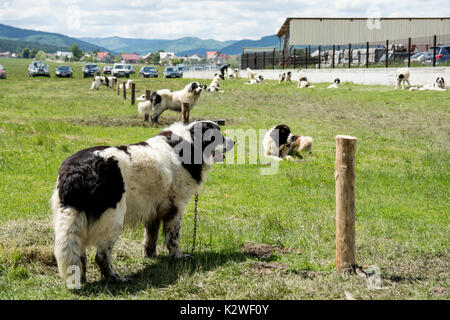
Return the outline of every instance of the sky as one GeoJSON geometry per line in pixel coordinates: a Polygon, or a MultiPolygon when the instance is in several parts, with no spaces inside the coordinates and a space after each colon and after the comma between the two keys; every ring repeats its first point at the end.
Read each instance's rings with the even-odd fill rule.
{"type": "Polygon", "coordinates": [[[0,0],[0,23],[16,27],[63,34],[74,37],[102,37],[116,36],[130,38],[155,39],[176,39],[184,37],[198,37],[204,39],[228,40],[257,39],[269,35],[276,34],[287,17],[450,17],[450,1],[406,0],[336,0],[332,1],[312,0],[274,0],[270,1],[256,0],[227,1],[215,0],[166,0],[162,1],[146,0],[34,0],[0,0]]]}

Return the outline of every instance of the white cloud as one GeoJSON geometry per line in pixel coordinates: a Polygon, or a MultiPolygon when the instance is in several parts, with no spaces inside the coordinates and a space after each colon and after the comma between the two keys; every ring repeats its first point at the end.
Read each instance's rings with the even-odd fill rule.
{"type": "Polygon", "coordinates": [[[381,0],[377,1],[359,0],[337,0],[333,1],[313,0],[276,0],[270,1],[248,0],[241,1],[205,0],[186,1],[178,0],[165,1],[145,0],[130,0],[126,3],[122,0],[44,0],[36,1],[14,0],[2,0],[0,4],[0,22],[14,26],[60,33],[77,37],[99,37],[116,36],[136,38],[171,39],[189,36],[222,40],[237,40],[245,38],[256,39],[277,32],[287,17],[364,17],[373,15],[374,10],[384,17],[403,17],[450,16],[450,2],[443,1],[437,5],[436,1],[424,0],[381,0]]]}

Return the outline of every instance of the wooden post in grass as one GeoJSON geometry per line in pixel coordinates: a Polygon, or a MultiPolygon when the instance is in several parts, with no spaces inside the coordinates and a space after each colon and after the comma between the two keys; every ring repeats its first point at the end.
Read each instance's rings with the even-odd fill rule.
{"type": "Polygon", "coordinates": [[[120,96],[120,88],[119,79],[116,79],[117,83],[116,81],[117,89],[117,95],[120,96]]]}
{"type": "Polygon", "coordinates": [[[135,83],[131,83],[131,105],[135,105],[135,83]]]}
{"type": "Polygon", "coordinates": [[[336,138],[336,156],[335,169],[336,191],[336,266],[337,270],[341,271],[355,266],[355,158],[357,138],[349,136],[339,135],[336,138]]]}
{"type": "Polygon", "coordinates": [[[126,82],[123,82],[123,99],[126,100],[126,82]]]}
{"type": "MultiPolygon", "coordinates": [[[[146,90],[145,93],[146,101],[150,101],[151,92],[150,90],[146,90]]],[[[144,121],[147,122],[149,121],[149,115],[147,114],[145,114],[145,118],[144,121]]]]}

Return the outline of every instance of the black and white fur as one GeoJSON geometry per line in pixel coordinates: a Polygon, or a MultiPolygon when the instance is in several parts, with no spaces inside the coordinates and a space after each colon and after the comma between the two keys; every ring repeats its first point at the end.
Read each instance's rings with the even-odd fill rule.
{"type": "Polygon", "coordinates": [[[329,90],[331,87],[331,89],[334,88],[339,88],[341,86],[341,82],[339,78],[336,78],[333,83],[333,85],[332,83],[329,87],[328,85],[329,90]]]}
{"type": "Polygon", "coordinates": [[[221,73],[216,73],[209,87],[207,87],[206,91],[211,92],[222,92],[224,91],[220,91],[220,82],[225,79],[223,74],[221,73]]]}
{"type": "Polygon", "coordinates": [[[313,88],[315,87],[311,85],[306,76],[303,72],[304,71],[299,70],[298,73],[298,88],[313,88]]]}
{"type": "Polygon", "coordinates": [[[234,69],[231,74],[229,74],[228,78],[231,79],[231,78],[238,79],[240,75],[240,73],[239,69],[234,69]]]}
{"type": "Polygon", "coordinates": [[[246,83],[244,83],[248,85],[249,84],[254,84],[263,83],[264,81],[264,77],[262,75],[258,75],[256,79],[248,80],[250,81],[246,83]]]}
{"type": "Polygon", "coordinates": [[[146,256],[151,257],[156,256],[156,247],[160,226],[162,223],[165,242],[171,258],[185,258],[179,247],[181,220],[185,209],[189,201],[205,180],[206,173],[214,162],[223,159],[223,154],[233,148],[235,142],[223,136],[218,125],[210,121],[198,121],[185,126],[180,123],[174,124],[149,140],[136,144],[115,147],[101,146],[79,151],[65,160],[60,168],[56,188],[52,197],[52,207],[54,215],[55,246],[54,251],[61,277],[66,280],[69,275],[68,269],[75,267],[80,269],[82,282],[86,280],[86,247],[95,246],[97,250],[95,259],[104,277],[110,281],[125,281],[115,270],[112,264],[112,250],[124,226],[135,226],[144,223],[144,247],[146,256]]]}
{"type": "Polygon", "coordinates": [[[431,84],[427,84],[423,86],[415,86],[410,88],[409,90],[412,91],[447,91],[446,85],[445,81],[443,77],[438,77],[435,81],[435,82],[431,84]]]}
{"type": "Polygon", "coordinates": [[[291,80],[292,72],[290,71],[286,72],[283,72],[279,74],[279,84],[280,84],[285,81],[286,82],[292,83],[291,82],[291,80]]]}
{"type": "Polygon", "coordinates": [[[296,160],[292,157],[295,153],[305,151],[311,153],[313,140],[310,136],[300,136],[292,134],[290,128],[286,125],[277,125],[269,130],[266,134],[263,140],[264,155],[269,158],[279,161],[283,160],[294,161],[296,160]]]}
{"type": "Polygon", "coordinates": [[[395,88],[398,89],[405,89],[405,86],[407,82],[408,88],[411,87],[409,81],[410,75],[410,73],[408,68],[400,68],[402,69],[398,69],[396,73],[396,84],[395,88]]]}
{"type": "Polygon", "coordinates": [[[111,88],[113,87],[114,81],[117,78],[115,77],[109,77],[99,76],[95,76],[92,83],[91,88],[91,90],[99,90],[99,89],[101,85],[105,85],[106,87],[111,88]]]}
{"type": "Polygon", "coordinates": [[[200,95],[204,89],[200,83],[196,82],[193,82],[187,85],[186,85],[184,89],[177,91],[173,92],[168,89],[163,89],[152,93],[151,97],[153,113],[152,118],[151,116],[152,123],[157,123],[160,115],[167,109],[175,111],[181,112],[182,103],[189,104],[189,112],[195,107],[198,102],[200,95]]]}

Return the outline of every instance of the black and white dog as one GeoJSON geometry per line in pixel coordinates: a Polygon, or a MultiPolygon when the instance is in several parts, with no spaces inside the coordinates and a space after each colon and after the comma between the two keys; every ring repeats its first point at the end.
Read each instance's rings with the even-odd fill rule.
{"type": "Polygon", "coordinates": [[[291,83],[291,80],[292,72],[290,71],[286,72],[283,72],[279,74],[279,84],[280,84],[285,81],[291,83]]]}
{"type": "Polygon", "coordinates": [[[398,69],[396,73],[396,84],[395,88],[398,89],[405,89],[406,84],[409,86],[407,87],[411,87],[409,80],[410,76],[410,72],[408,68],[400,68],[402,69],[398,69]]]}
{"type": "Polygon", "coordinates": [[[447,91],[446,85],[445,81],[443,77],[437,77],[437,78],[434,83],[430,84],[431,83],[422,86],[422,85],[412,87],[411,86],[409,90],[412,91],[447,91]]]}
{"type": "Polygon", "coordinates": [[[295,161],[292,155],[295,155],[297,152],[306,151],[310,153],[312,152],[312,146],[313,140],[311,137],[294,135],[291,132],[290,128],[286,125],[277,125],[269,130],[266,134],[264,138],[263,143],[264,153],[266,157],[271,158],[275,160],[284,160],[295,161]]]}
{"type": "Polygon", "coordinates": [[[101,85],[105,85],[106,87],[111,88],[113,87],[113,84],[116,78],[114,77],[95,76],[92,83],[91,88],[91,90],[99,90],[99,89],[101,85]]]}
{"type": "Polygon", "coordinates": [[[339,88],[341,86],[341,82],[339,78],[336,78],[333,83],[333,85],[332,83],[329,87],[328,85],[328,88],[339,88]]]}
{"type": "Polygon", "coordinates": [[[223,75],[223,73],[216,73],[209,87],[206,88],[206,91],[211,92],[222,92],[224,91],[220,91],[220,81],[225,79],[223,75]]]}
{"type": "Polygon", "coordinates": [[[146,256],[151,257],[155,256],[159,229],[162,222],[166,245],[172,258],[186,258],[179,248],[180,229],[183,213],[191,197],[197,192],[204,181],[207,172],[215,161],[223,161],[223,154],[231,150],[235,144],[232,140],[223,136],[218,125],[210,121],[198,121],[185,126],[179,123],[174,124],[149,140],[136,144],[115,147],[101,146],[80,151],[66,159],[60,168],[56,188],[52,197],[52,207],[54,215],[55,246],[54,251],[61,277],[66,280],[75,267],[80,271],[80,281],[85,281],[86,267],[86,256],[85,251],[88,246],[95,246],[97,251],[95,260],[99,267],[103,276],[111,281],[125,281],[112,267],[111,253],[124,225],[135,226],[142,222],[145,226],[144,245],[146,256]]]}
{"type": "Polygon", "coordinates": [[[193,82],[185,86],[182,90],[173,92],[168,89],[164,89],[153,92],[150,98],[152,102],[152,106],[153,114],[151,118],[152,123],[157,123],[159,117],[164,111],[168,109],[176,111],[181,112],[182,103],[189,104],[189,112],[195,107],[204,88],[199,82],[193,82]]]}

